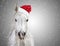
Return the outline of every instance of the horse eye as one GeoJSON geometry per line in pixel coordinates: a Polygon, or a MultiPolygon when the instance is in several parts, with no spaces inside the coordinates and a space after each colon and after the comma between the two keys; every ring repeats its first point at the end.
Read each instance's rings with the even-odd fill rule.
{"type": "Polygon", "coordinates": [[[28,19],[25,21],[28,22],[28,19]]]}
{"type": "Polygon", "coordinates": [[[17,19],[15,19],[15,22],[17,22],[17,19]]]}

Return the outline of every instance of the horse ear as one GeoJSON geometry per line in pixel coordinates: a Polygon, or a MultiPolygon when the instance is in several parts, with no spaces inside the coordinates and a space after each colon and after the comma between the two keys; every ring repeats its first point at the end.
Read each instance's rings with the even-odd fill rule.
{"type": "Polygon", "coordinates": [[[16,5],[15,11],[17,12],[18,11],[18,7],[16,5]]]}

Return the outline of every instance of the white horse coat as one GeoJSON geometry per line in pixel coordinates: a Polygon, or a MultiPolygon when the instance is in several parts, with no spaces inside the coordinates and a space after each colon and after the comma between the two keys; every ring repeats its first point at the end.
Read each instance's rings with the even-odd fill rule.
{"type": "Polygon", "coordinates": [[[34,46],[34,43],[33,38],[29,31],[28,32],[26,19],[24,16],[24,14],[17,13],[15,16],[16,21],[15,19],[16,22],[15,23],[15,27],[14,28],[16,29],[12,30],[11,36],[10,34],[9,38],[9,45],[7,46],[34,46]],[[23,40],[20,39],[18,35],[19,30],[20,31],[26,32],[26,34],[23,40]]]}

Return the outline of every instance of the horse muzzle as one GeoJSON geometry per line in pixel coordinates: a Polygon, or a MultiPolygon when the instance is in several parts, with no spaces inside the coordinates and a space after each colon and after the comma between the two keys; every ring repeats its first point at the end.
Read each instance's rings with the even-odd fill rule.
{"type": "Polygon", "coordinates": [[[20,32],[22,31],[18,32],[18,36],[20,40],[21,38],[21,40],[25,38],[26,32],[20,32]]]}

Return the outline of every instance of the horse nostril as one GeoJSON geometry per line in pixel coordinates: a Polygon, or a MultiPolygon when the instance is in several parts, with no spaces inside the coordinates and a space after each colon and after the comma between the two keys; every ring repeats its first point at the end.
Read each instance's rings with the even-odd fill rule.
{"type": "Polygon", "coordinates": [[[21,33],[23,32],[18,32],[18,36],[20,37],[20,35],[25,36],[26,34],[26,32],[21,33]]]}
{"type": "Polygon", "coordinates": [[[20,32],[18,32],[18,36],[20,36],[20,32]]]}
{"type": "Polygon", "coordinates": [[[24,39],[24,38],[26,34],[26,32],[18,32],[18,35],[20,39],[24,39]]]}
{"type": "Polygon", "coordinates": [[[22,33],[23,36],[27,35],[26,34],[26,32],[22,33]]]}
{"type": "Polygon", "coordinates": [[[24,37],[26,34],[26,32],[24,32],[24,37]]]}

